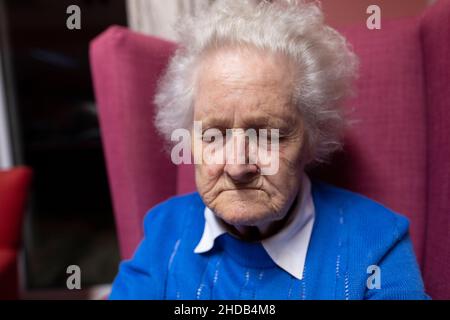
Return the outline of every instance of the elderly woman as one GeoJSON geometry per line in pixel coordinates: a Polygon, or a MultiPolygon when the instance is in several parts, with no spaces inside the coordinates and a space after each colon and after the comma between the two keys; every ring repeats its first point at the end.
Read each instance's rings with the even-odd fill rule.
{"type": "MultiPolygon", "coordinates": [[[[181,43],[161,81],[155,100],[158,107],[156,122],[158,129],[170,141],[175,130],[182,129],[193,131],[193,122],[201,122],[201,135],[192,134],[193,157],[203,160],[205,148],[218,138],[204,137],[209,128],[224,135],[223,145],[230,144],[241,129],[268,130],[277,136],[264,145],[275,154],[269,156],[269,162],[278,160],[276,172],[265,174],[261,160],[240,162],[229,160],[212,162],[200,161],[195,164],[197,193],[172,198],[149,211],[144,221],[145,236],[131,260],[123,262],[114,282],[110,298],[117,299],[421,299],[426,297],[408,232],[408,222],[405,218],[362,196],[316,181],[311,181],[304,172],[305,167],[326,160],[331,153],[341,147],[342,130],[346,122],[339,107],[348,95],[357,70],[357,59],[342,36],[323,22],[322,12],[316,4],[299,1],[217,0],[213,6],[194,18],[182,21],[179,27],[181,43]]],[[[249,158],[249,144],[247,140],[243,150],[245,159],[249,158]]]]}

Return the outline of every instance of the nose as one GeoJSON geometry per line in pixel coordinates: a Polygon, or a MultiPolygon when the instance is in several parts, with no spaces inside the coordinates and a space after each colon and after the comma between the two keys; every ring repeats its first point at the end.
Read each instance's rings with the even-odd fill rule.
{"type": "Polygon", "coordinates": [[[234,182],[242,184],[243,183],[248,183],[250,182],[258,176],[259,172],[259,171],[258,167],[254,164],[225,164],[224,171],[234,182]]]}
{"type": "Polygon", "coordinates": [[[226,162],[224,167],[224,171],[235,183],[242,184],[249,183],[258,176],[260,172],[258,167],[255,163],[250,163],[250,146],[245,136],[244,129],[232,129],[232,135],[228,139],[226,145],[226,162]]]}

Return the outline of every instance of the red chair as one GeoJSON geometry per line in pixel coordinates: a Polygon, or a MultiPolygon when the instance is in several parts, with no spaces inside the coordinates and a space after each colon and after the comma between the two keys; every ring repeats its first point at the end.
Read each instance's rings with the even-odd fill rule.
{"type": "MultiPolygon", "coordinates": [[[[336,156],[332,165],[321,168],[312,173],[336,184],[366,195],[409,217],[411,221],[411,232],[417,256],[421,265],[428,293],[435,299],[450,299],[450,239],[449,235],[450,195],[450,116],[445,112],[450,103],[450,92],[448,85],[450,78],[450,1],[440,1],[419,17],[383,23],[382,30],[372,31],[363,26],[341,30],[352,44],[361,61],[361,75],[357,85],[359,95],[347,104],[356,122],[347,134],[345,152],[336,156]]],[[[172,195],[194,190],[193,171],[191,167],[175,167],[171,162],[153,125],[154,109],[152,102],[157,81],[177,45],[160,39],[135,33],[120,27],[111,27],[91,43],[91,63],[107,165],[112,193],[122,258],[130,257],[142,236],[142,217],[148,209],[172,195]]]]}
{"type": "Polygon", "coordinates": [[[19,297],[18,278],[18,268],[17,259],[18,253],[21,243],[21,236],[23,217],[29,187],[31,180],[32,170],[26,167],[19,167],[5,171],[0,171],[0,300],[7,299],[16,299],[19,297]]]}

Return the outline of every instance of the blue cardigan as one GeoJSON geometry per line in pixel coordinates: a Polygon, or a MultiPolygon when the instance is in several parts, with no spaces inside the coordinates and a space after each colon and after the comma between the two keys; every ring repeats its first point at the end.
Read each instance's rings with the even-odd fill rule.
{"type": "Polygon", "coordinates": [[[423,284],[409,236],[407,219],[393,212],[379,204],[360,195],[312,180],[312,194],[316,215],[308,251],[302,280],[296,279],[273,262],[260,243],[243,242],[225,233],[216,239],[213,250],[197,255],[194,250],[202,235],[204,227],[204,205],[198,193],[172,198],[160,204],[148,212],[144,220],[144,237],[131,260],[122,262],[112,288],[110,299],[427,299],[423,284]]]}

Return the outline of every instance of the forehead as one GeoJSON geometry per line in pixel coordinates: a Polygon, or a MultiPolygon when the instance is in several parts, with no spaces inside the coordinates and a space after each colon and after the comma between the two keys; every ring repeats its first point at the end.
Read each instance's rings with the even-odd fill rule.
{"type": "Polygon", "coordinates": [[[293,77],[290,63],[283,55],[270,53],[251,48],[230,48],[208,53],[203,56],[197,73],[197,86],[195,96],[195,119],[204,121],[233,120],[266,122],[271,118],[275,119],[291,118],[293,109],[291,105],[292,97],[293,77]]]}

